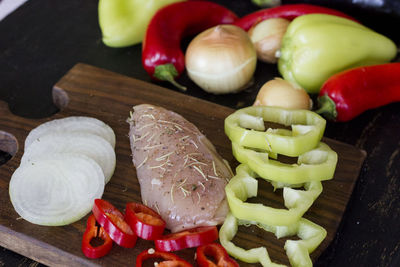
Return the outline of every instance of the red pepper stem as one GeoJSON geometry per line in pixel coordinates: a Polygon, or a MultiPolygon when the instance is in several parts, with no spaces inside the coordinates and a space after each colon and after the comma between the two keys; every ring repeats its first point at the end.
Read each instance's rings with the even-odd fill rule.
{"type": "Polygon", "coordinates": [[[180,90],[182,91],[186,91],[188,89],[175,81],[175,79],[178,75],[178,73],[174,65],[170,63],[167,64],[159,65],[155,67],[154,73],[153,76],[158,79],[164,81],[168,81],[180,90]]]}
{"type": "Polygon", "coordinates": [[[336,120],[337,116],[336,104],[335,103],[328,95],[323,95],[318,97],[318,107],[319,107],[315,112],[326,117],[327,118],[332,120],[336,120]]]}

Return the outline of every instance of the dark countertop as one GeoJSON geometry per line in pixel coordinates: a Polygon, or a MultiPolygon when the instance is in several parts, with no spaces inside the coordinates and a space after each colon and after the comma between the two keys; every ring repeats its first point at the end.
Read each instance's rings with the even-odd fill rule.
{"type": "MultiPolygon", "coordinates": [[[[35,0],[27,3],[0,22],[0,100],[8,102],[11,112],[19,115],[34,118],[42,118],[58,112],[51,99],[52,86],[74,65],[79,62],[86,63],[149,82],[151,81],[141,65],[141,45],[118,49],[108,48],[102,42],[97,20],[97,1],[93,0],[82,1],[78,0],[63,1],[35,0]]],[[[350,144],[365,150],[368,154],[339,229],[333,242],[317,261],[316,266],[400,266],[400,103],[394,103],[377,109],[368,111],[348,123],[340,123],[328,122],[325,136],[350,144]]],[[[178,81],[189,87],[187,94],[234,108],[252,104],[259,87],[268,80],[279,75],[276,66],[260,63],[257,68],[253,86],[241,93],[234,95],[216,96],[208,94],[196,87],[185,75],[178,81]]],[[[336,7],[354,16],[366,25],[391,38],[400,45],[400,33],[394,25],[400,25],[400,10],[390,13],[382,8],[380,13],[369,8],[354,7],[346,5],[346,1],[329,1],[331,7],[336,7]]],[[[0,266],[29,266],[37,263],[0,247],[0,266]]],[[[241,1],[215,1],[225,5],[241,16],[257,9],[249,0],[241,1]]],[[[175,90],[171,85],[162,83],[162,86],[175,90]]]]}

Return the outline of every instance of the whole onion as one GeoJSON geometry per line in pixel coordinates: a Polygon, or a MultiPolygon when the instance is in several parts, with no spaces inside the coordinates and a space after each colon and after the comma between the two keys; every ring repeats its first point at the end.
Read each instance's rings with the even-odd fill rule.
{"type": "Polygon", "coordinates": [[[312,101],[306,91],[302,88],[288,81],[284,80],[280,78],[276,78],[265,83],[260,89],[258,93],[255,101],[253,105],[256,106],[275,106],[290,109],[308,109],[308,110],[312,108],[312,101]]]}
{"type": "Polygon", "coordinates": [[[198,86],[208,92],[216,94],[224,94],[238,92],[244,89],[252,79],[256,67],[257,59],[255,48],[246,32],[237,26],[231,25],[219,25],[206,30],[195,37],[190,43],[186,51],[185,59],[185,63],[188,75],[198,86]]]}
{"type": "Polygon", "coordinates": [[[291,21],[281,18],[270,18],[272,19],[267,19],[256,24],[250,29],[248,33],[255,47],[257,54],[258,59],[264,62],[269,63],[275,63],[279,60],[276,55],[277,52],[281,47],[282,40],[287,28],[291,21]]]}

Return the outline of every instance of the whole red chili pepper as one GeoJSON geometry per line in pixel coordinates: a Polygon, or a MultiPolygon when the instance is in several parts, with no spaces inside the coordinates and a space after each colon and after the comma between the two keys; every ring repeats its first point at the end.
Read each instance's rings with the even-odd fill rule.
{"type": "Polygon", "coordinates": [[[238,18],[232,11],[218,4],[207,1],[188,1],[171,4],[161,9],[154,15],[149,24],[144,38],[142,50],[142,63],[145,69],[153,79],[169,81],[182,90],[187,90],[183,86],[179,85],[174,79],[180,75],[184,70],[185,66],[184,54],[181,49],[181,41],[184,37],[196,34],[209,28],[219,24],[231,24],[238,18]]]}
{"type": "Polygon", "coordinates": [[[316,112],[324,115],[328,118],[338,121],[349,121],[365,111],[371,109],[376,108],[394,102],[400,101],[400,63],[389,63],[379,65],[360,67],[344,71],[332,76],[323,84],[318,97],[319,108],[316,112]]]}
{"type": "Polygon", "coordinates": [[[229,257],[229,256],[224,247],[223,247],[219,244],[215,243],[211,243],[209,244],[197,247],[196,254],[196,261],[199,267],[239,267],[239,265],[236,261],[229,257]],[[216,264],[208,258],[210,257],[215,260],[216,264]]]}
{"type": "Polygon", "coordinates": [[[267,19],[274,18],[283,18],[288,20],[292,20],[297,17],[302,15],[309,14],[317,13],[328,14],[342,17],[350,19],[356,21],[355,19],[348,15],[342,12],[332,9],[320,6],[308,4],[288,4],[270,8],[268,8],[256,11],[245,16],[234,22],[234,25],[238,26],[247,31],[255,24],[267,19]]]}

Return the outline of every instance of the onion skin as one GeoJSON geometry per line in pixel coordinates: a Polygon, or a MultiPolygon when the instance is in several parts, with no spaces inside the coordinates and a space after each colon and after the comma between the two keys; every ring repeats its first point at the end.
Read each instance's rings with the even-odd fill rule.
{"type": "Polygon", "coordinates": [[[307,93],[303,88],[296,86],[289,82],[279,78],[275,78],[274,80],[269,81],[263,85],[259,91],[253,106],[275,106],[290,109],[303,109],[310,110],[312,107],[312,101],[307,93]]]}
{"type": "Polygon", "coordinates": [[[200,87],[204,90],[210,93],[219,94],[235,93],[243,90],[252,79],[257,63],[256,51],[247,33],[239,27],[232,25],[219,25],[204,31],[195,37],[191,42],[188,47],[185,55],[187,72],[190,78],[200,87]]]}
{"type": "Polygon", "coordinates": [[[250,29],[248,33],[251,39],[254,44],[257,54],[257,58],[262,61],[268,63],[277,63],[278,59],[276,56],[276,52],[280,49],[283,37],[290,22],[289,20],[281,18],[272,18],[260,22],[255,25],[250,29]]]}

